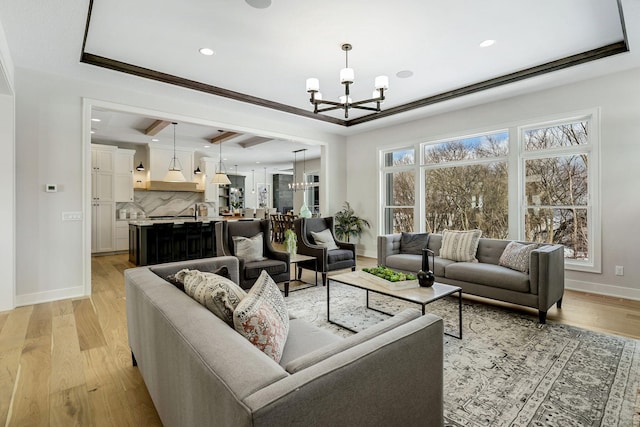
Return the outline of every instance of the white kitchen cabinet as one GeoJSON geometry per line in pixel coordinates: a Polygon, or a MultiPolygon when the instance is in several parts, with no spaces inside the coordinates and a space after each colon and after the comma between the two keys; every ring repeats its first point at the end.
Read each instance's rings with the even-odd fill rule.
{"type": "Polygon", "coordinates": [[[93,144],[91,146],[92,172],[92,201],[113,202],[115,197],[114,190],[114,168],[116,147],[93,144]]]}
{"type": "Polygon", "coordinates": [[[115,251],[128,251],[129,247],[129,221],[116,221],[116,246],[115,251]]]}
{"type": "MultiPolygon", "coordinates": [[[[150,181],[162,181],[168,170],[174,154],[173,148],[157,147],[153,147],[149,146],[149,159],[150,181]]],[[[181,170],[187,182],[193,182],[194,160],[194,154],[193,150],[177,149],[175,153],[181,167],[181,170]]]]}
{"type": "Polygon", "coordinates": [[[115,202],[94,201],[92,204],[92,226],[91,247],[92,253],[110,252],[115,250],[115,202]]]}
{"type": "Polygon", "coordinates": [[[133,167],[135,150],[117,149],[115,156],[114,190],[115,202],[131,202],[134,200],[133,181],[133,167]]]}

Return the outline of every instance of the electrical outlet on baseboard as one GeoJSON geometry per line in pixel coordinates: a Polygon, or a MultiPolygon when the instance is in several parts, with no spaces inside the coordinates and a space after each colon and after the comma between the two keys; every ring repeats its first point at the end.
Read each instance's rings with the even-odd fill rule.
{"type": "Polygon", "coordinates": [[[615,266],[615,275],[618,276],[624,276],[624,267],[622,266],[615,266]]]}

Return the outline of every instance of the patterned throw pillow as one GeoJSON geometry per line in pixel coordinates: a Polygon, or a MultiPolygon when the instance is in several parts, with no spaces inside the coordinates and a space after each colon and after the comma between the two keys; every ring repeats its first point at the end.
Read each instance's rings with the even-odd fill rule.
{"type": "Polygon", "coordinates": [[[329,250],[340,249],[336,244],[330,229],[326,229],[319,232],[311,232],[312,236],[314,240],[315,244],[326,248],[329,250]]]}
{"type": "Polygon", "coordinates": [[[235,250],[234,252],[236,257],[243,259],[245,263],[257,261],[261,261],[266,259],[263,255],[263,233],[261,232],[250,238],[239,236],[232,236],[235,250]]]}
{"type": "Polygon", "coordinates": [[[439,256],[450,260],[464,262],[479,262],[476,258],[476,253],[481,235],[482,234],[481,230],[459,231],[444,230],[442,234],[442,244],[439,256]]]}
{"type": "Polygon", "coordinates": [[[529,273],[530,255],[532,250],[537,249],[538,245],[536,244],[523,244],[512,241],[505,248],[499,260],[499,265],[525,273],[529,273]]]}
{"type": "Polygon", "coordinates": [[[246,297],[247,293],[231,280],[216,274],[203,271],[184,269],[175,274],[176,279],[182,282],[184,286],[185,293],[204,306],[211,312],[231,326],[233,326],[233,312],[241,301],[246,297]]]}
{"type": "Polygon", "coordinates": [[[240,302],[233,314],[233,320],[235,329],[255,346],[277,362],[280,361],[287,338],[289,329],[289,319],[286,305],[279,289],[271,277],[263,270],[259,278],[248,292],[247,297],[240,302]]]}

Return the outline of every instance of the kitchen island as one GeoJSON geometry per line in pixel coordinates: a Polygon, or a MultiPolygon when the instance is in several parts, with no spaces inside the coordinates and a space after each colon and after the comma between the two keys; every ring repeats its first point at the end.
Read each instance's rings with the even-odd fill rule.
{"type": "Polygon", "coordinates": [[[215,223],[227,219],[222,217],[201,217],[197,218],[153,219],[130,220],[129,225],[129,261],[139,266],[190,259],[202,258],[215,256],[216,252],[215,243],[215,223]]]}

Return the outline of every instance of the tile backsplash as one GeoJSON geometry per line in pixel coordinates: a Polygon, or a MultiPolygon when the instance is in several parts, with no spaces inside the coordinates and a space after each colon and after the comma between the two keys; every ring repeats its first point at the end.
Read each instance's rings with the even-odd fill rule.
{"type": "Polygon", "coordinates": [[[168,216],[193,215],[193,209],[196,204],[203,204],[208,206],[210,216],[215,214],[217,211],[216,203],[203,203],[204,193],[198,192],[155,191],[134,190],[134,202],[118,202],[116,205],[116,218],[120,209],[127,209],[127,219],[133,211],[139,216],[143,212],[147,217],[152,216],[168,216]]]}

